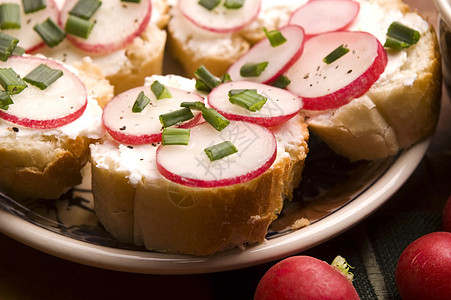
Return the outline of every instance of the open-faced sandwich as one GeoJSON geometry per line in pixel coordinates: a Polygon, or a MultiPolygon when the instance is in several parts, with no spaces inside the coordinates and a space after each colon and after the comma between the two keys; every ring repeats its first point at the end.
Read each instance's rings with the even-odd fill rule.
{"type": "MultiPolygon", "coordinates": [[[[87,90],[83,82],[94,80],[86,70],[77,70],[56,61],[39,56],[19,56],[14,53],[18,40],[2,32],[0,36],[2,47],[2,62],[0,62],[0,83],[2,87],[0,95],[0,189],[16,199],[29,198],[55,199],[82,181],[81,170],[89,158],[89,144],[101,138],[104,134],[104,129],[100,120],[102,111],[94,96],[98,91],[87,90]]],[[[103,83],[104,87],[101,99],[112,95],[112,88],[105,79],[95,77],[96,81],[103,83]]]]}

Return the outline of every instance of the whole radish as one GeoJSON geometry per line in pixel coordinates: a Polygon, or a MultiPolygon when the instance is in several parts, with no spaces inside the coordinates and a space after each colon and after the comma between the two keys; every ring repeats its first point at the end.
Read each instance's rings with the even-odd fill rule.
{"type": "Polygon", "coordinates": [[[442,219],[442,227],[444,231],[446,231],[451,232],[451,194],[447,201],[443,210],[442,219]]]}
{"type": "Polygon", "coordinates": [[[397,289],[400,295],[403,300],[416,299],[451,299],[451,232],[434,232],[425,235],[412,242],[402,253],[397,263],[395,275],[397,289]]]}
{"type": "Polygon", "coordinates": [[[346,262],[342,257],[338,256],[331,265],[326,262],[310,256],[294,256],[285,259],[276,264],[269,269],[262,278],[258,285],[254,296],[254,300],[269,299],[315,299],[319,300],[324,299],[359,299],[358,294],[352,284],[352,273],[349,273],[349,267],[346,262]],[[338,262],[338,267],[331,266],[338,262]],[[348,277],[342,273],[347,273],[348,277]]]}

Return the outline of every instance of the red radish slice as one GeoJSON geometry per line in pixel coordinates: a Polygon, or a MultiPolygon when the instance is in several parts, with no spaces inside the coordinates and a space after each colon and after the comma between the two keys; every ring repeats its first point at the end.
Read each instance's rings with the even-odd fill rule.
{"type": "MultiPolygon", "coordinates": [[[[83,51],[94,53],[110,53],[123,48],[132,42],[134,38],[139,36],[147,27],[150,20],[152,8],[151,0],[143,0],[139,3],[122,2],[118,1],[102,1],[102,4],[90,20],[95,23],[91,33],[87,39],[82,38],[72,35],[67,35],[67,39],[83,51]]],[[[64,27],[69,16],[69,12],[77,2],[79,0],[66,0],[62,8],[60,16],[60,26],[64,27]]]]}
{"type": "Polygon", "coordinates": [[[195,126],[191,128],[190,139],[188,146],[177,145],[161,146],[157,149],[156,159],[158,171],[167,179],[182,185],[197,187],[217,187],[231,185],[246,182],[264,173],[272,164],[276,157],[277,144],[274,135],[266,128],[255,124],[238,121],[232,121],[227,127],[219,132],[206,122],[195,126]],[[229,141],[237,148],[238,152],[211,162],[203,150],[208,147],[225,141],[229,141]]]}
{"type": "Polygon", "coordinates": [[[179,0],[178,6],[183,16],[195,25],[201,28],[212,32],[221,33],[235,32],[243,28],[254,20],[257,16],[261,7],[261,0],[246,0],[241,8],[237,9],[228,9],[223,6],[223,1],[211,11],[199,4],[199,0],[179,0]]]}
{"type": "Polygon", "coordinates": [[[284,122],[295,116],[302,109],[302,102],[301,98],[286,90],[260,83],[245,81],[233,81],[221,84],[212,90],[208,96],[208,102],[210,106],[214,108],[229,120],[240,120],[255,123],[266,127],[275,126],[284,122]],[[255,112],[250,111],[236,104],[232,104],[229,100],[228,92],[234,89],[256,89],[258,94],[265,96],[268,99],[261,109],[255,112]]]}
{"type": "Polygon", "coordinates": [[[44,63],[51,68],[62,70],[64,75],[59,78],[48,87],[42,90],[30,84],[23,91],[18,94],[11,95],[14,104],[11,104],[7,110],[0,110],[0,117],[7,121],[30,128],[49,129],[59,127],[72,122],[80,117],[86,108],[87,104],[87,95],[86,88],[77,76],[60,64],[52,60],[28,56],[22,57],[19,56],[9,57],[8,62],[0,63],[0,68],[11,68],[22,78],[39,65],[44,63]]]}
{"type": "Polygon", "coordinates": [[[228,72],[233,80],[246,80],[267,83],[273,82],[275,80],[281,75],[301,56],[304,46],[304,30],[300,27],[296,25],[289,25],[279,29],[279,30],[286,39],[286,42],[278,46],[272,47],[267,37],[255,45],[229,68],[228,72]],[[242,66],[248,63],[260,63],[263,62],[268,62],[267,66],[260,76],[254,77],[242,77],[240,74],[240,70],[242,66]]]}
{"type": "Polygon", "coordinates": [[[47,18],[51,18],[55,23],[58,21],[59,12],[56,3],[52,0],[47,0],[46,4],[46,8],[32,13],[25,14],[23,8],[22,0],[10,0],[1,2],[18,4],[20,7],[20,11],[21,29],[7,29],[2,31],[20,40],[19,41],[18,45],[24,48],[27,53],[31,53],[46,45],[42,39],[39,35],[33,28],[36,24],[44,22],[47,18]]]}
{"type": "MultiPolygon", "coordinates": [[[[161,142],[162,130],[162,125],[159,120],[159,115],[183,108],[179,105],[183,102],[196,101],[203,101],[203,97],[197,94],[174,88],[167,87],[172,94],[172,98],[157,99],[151,90],[150,86],[144,86],[131,89],[116,96],[105,106],[103,114],[103,122],[107,130],[114,139],[121,143],[128,144],[140,144],[161,142]],[[132,112],[133,105],[141,91],[152,101],[140,112],[136,113],[132,112]]],[[[186,122],[181,127],[189,127],[198,123],[201,117],[200,112],[192,110],[195,118],[186,122]]]]}
{"type": "Polygon", "coordinates": [[[342,30],[352,23],[358,14],[360,9],[359,3],[351,0],[318,0],[314,1],[310,1],[303,5],[293,12],[288,23],[303,26],[306,36],[315,35],[327,32],[342,30]]]}
{"type": "Polygon", "coordinates": [[[284,74],[292,81],[286,88],[303,98],[305,110],[322,110],[340,107],[353,99],[366,93],[384,71],[387,64],[387,54],[377,38],[366,32],[342,31],[322,34],[311,38],[306,41],[304,51],[300,59],[284,74]],[[342,44],[351,51],[329,64],[324,63],[323,59],[342,44]]]}

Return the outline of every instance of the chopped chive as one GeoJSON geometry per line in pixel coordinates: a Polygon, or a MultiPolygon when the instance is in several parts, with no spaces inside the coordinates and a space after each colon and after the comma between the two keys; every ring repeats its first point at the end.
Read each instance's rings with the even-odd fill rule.
{"type": "Polygon", "coordinates": [[[20,17],[20,8],[18,4],[10,3],[5,3],[0,5],[0,28],[3,29],[17,29],[21,28],[20,17]]]}
{"type": "Polygon", "coordinates": [[[243,65],[240,70],[240,75],[243,77],[256,77],[260,76],[263,71],[264,71],[268,64],[268,62],[263,62],[259,63],[248,63],[243,65]]]}
{"type": "Polygon", "coordinates": [[[210,92],[211,90],[212,89],[208,87],[202,80],[198,79],[196,79],[195,84],[195,86],[196,90],[201,91],[210,92]]]}
{"type": "Polygon", "coordinates": [[[225,157],[235,153],[238,152],[237,148],[229,141],[225,141],[206,148],[205,147],[204,151],[210,160],[210,161],[214,161],[225,157]]]}
{"type": "Polygon", "coordinates": [[[179,128],[165,128],[163,129],[162,138],[162,145],[188,145],[189,141],[190,134],[190,130],[189,129],[179,128]]]}
{"type": "Polygon", "coordinates": [[[11,36],[3,32],[0,32],[0,60],[4,62],[14,53],[15,48],[16,48],[19,41],[18,39],[11,36]]]}
{"type": "Polygon", "coordinates": [[[199,4],[205,8],[211,11],[212,10],[217,6],[218,6],[221,1],[222,0],[199,0],[198,3],[199,4]]]}
{"type": "Polygon", "coordinates": [[[164,114],[160,115],[159,118],[160,122],[163,126],[164,127],[169,127],[174,125],[191,119],[195,117],[189,108],[184,108],[164,114]]]}
{"type": "Polygon", "coordinates": [[[43,9],[46,8],[46,4],[45,0],[22,0],[23,9],[25,14],[27,14],[35,12],[43,9]]]}
{"type": "Polygon", "coordinates": [[[260,110],[266,102],[267,98],[257,93],[257,91],[252,89],[247,89],[243,90],[233,90],[229,91],[229,101],[233,104],[235,104],[245,108],[253,112],[260,110]]]}
{"type": "Polygon", "coordinates": [[[230,123],[231,122],[213,108],[207,108],[204,103],[203,103],[199,101],[195,102],[182,102],[180,107],[184,107],[190,109],[200,110],[204,119],[213,127],[217,130],[220,131],[227,127],[230,123]]]}
{"type": "Polygon", "coordinates": [[[44,64],[40,64],[23,78],[23,80],[37,87],[42,90],[46,89],[50,85],[63,75],[63,71],[57,69],[53,69],[44,64]]]}
{"type": "Polygon", "coordinates": [[[94,22],[81,18],[76,16],[70,15],[67,20],[66,22],[65,29],[66,33],[70,34],[86,39],[88,38],[93,28],[94,24],[94,22]]]}
{"type": "Polygon", "coordinates": [[[172,95],[168,88],[159,82],[160,81],[155,80],[151,85],[151,89],[157,99],[172,98],[172,95]]]}
{"type": "Polygon", "coordinates": [[[265,34],[269,41],[272,47],[276,47],[286,42],[286,39],[278,29],[269,31],[264,27],[263,29],[265,33],[265,34]]]}
{"type": "Polygon", "coordinates": [[[224,4],[224,8],[225,7],[229,9],[238,9],[242,7],[244,3],[244,0],[225,0],[224,4]]]}
{"type": "Polygon", "coordinates": [[[121,0],[121,2],[138,3],[141,3],[141,0],[121,0]]]}
{"type": "Polygon", "coordinates": [[[199,80],[203,82],[205,84],[202,86],[205,86],[210,90],[217,86],[221,82],[213,74],[208,71],[206,67],[202,65],[194,72],[194,76],[199,80]]]}
{"type": "Polygon", "coordinates": [[[222,75],[220,79],[221,83],[229,82],[232,81],[231,77],[229,73],[226,73],[222,75]]]}
{"type": "Polygon", "coordinates": [[[350,51],[348,48],[344,47],[343,43],[342,45],[339,46],[325,57],[323,58],[323,62],[327,63],[325,64],[330,64],[343,56],[350,51]]]}
{"type": "Polygon", "coordinates": [[[27,85],[20,77],[12,68],[0,68],[0,84],[4,89],[7,92],[11,94],[17,94],[19,93],[27,87],[27,85]]]}
{"type": "Polygon", "coordinates": [[[145,95],[143,91],[141,91],[138,95],[133,105],[132,110],[133,113],[139,113],[143,111],[146,106],[150,103],[150,99],[145,95]]]}
{"type": "Polygon", "coordinates": [[[17,46],[16,46],[12,54],[13,55],[17,56],[21,56],[25,53],[25,49],[23,47],[17,46]]]}
{"type": "Polygon", "coordinates": [[[389,27],[387,31],[387,35],[388,37],[386,42],[384,45],[385,47],[398,48],[407,48],[412,45],[417,43],[420,38],[420,33],[417,31],[402,24],[398,22],[393,22],[389,27]]]}
{"type": "Polygon", "coordinates": [[[66,34],[65,33],[56,23],[49,18],[48,18],[43,22],[34,26],[34,30],[39,34],[44,41],[49,47],[53,47],[57,45],[64,39],[66,34]]]}
{"type": "Polygon", "coordinates": [[[13,99],[12,101],[11,96],[8,92],[4,91],[0,91],[0,109],[7,110],[9,107],[9,105],[13,104],[13,99]]]}
{"type": "Polygon", "coordinates": [[[287,76],[283,75],[280,75],[275,81],[271,83],[272,86],[284,89],[285,88],[291,83],[291,81],[287,76]]]}
{"type": "Polygon", "coordinates": [[[70,15],[75,16],[81,18],[85,20],[89,20],[95,13],[98,9],[101,6],[102,2],[98,0],[79,0],[69,12],[70,15]]]}

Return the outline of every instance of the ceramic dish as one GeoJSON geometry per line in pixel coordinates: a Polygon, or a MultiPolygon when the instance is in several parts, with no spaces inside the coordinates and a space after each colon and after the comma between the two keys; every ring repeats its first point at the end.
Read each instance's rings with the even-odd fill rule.
{"type": "Polygon", "coordinates": [[[284,212],[272,226],[267,236],[267,241],[261,244],[249,246],[245,249],[235,249],[207,257],[199,257],[151,252],[139,247],[121,244],[107,234],[99,224],[93,212],[92,195],[89,190],[89,172],[86,172],[85,182],[57,201],[30,200],[24,203],[19,203],[0,193],[0,231],[9,236],[23,243],[46,253],[74,262],[107,269],[130,272],[156,274],[191,274],[231,270],[259,264],[282,258],[303,251],[328,240],[360,222],[377,209],[399,189],[419,164],[429,145],[430,139],[422,141],[411,148],[401,152],[398,156],[373,162],[352,163],[335,155],[319,141],[312,137],[310,144],[311,151],[308,158],[303,176],[303,183],[295,192],[295,200],[284,207],[284,212]],[[312,225],[296,230],[290,230],[290,224],[300,217],[307,217],[312,225]]]}

